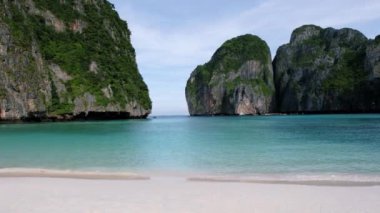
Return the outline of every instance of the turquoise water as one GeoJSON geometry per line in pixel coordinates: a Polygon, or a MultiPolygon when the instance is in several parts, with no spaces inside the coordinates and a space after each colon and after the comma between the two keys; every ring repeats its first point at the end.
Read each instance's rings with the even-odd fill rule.
{"type": "Polygon", "coordinates": [[[243,117],[161,117],[155,119],[99,122],[50,123],[24,124],[0,124],[0,167],[5,168],[15,167],[80,170],[158,172],[199,173],[222,174],[290,174],[294,173],[321,174],[327,173],[348,174],[373,174],[380,175],[380,115],[321,115],[287,116],[243,117]]]}

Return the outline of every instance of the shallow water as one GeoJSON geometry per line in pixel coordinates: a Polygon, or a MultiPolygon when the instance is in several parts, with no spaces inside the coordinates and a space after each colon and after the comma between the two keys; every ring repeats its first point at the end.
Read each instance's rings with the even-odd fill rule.
{"type": "Polygon", "coordinates": [[[7,168],[19,167],[24,168],[35,168],[81,170],[147,172],[190,173],[195,174],[199,173],[233,175],[306,174],[310,175],[327,174],[362,175],[380,175],[380,114],[367,114],[365,115],[318,115],[239,117],[159,117],[155,119],[99,122],[47,123],[21,124],[0,124],[0,167],[7,168]]]}

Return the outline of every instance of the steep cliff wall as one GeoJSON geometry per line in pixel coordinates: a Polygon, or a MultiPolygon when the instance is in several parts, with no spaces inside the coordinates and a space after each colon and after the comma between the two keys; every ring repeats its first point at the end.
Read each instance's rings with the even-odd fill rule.
{"type": "Polygon", "coordinates": [[[130,41],[130,32],[127,27],[127,23],[121,20],[111,4],[104,0],[1,0],[0,5],[0,120],[79,119],[103,119],[136,118],[146,117],[151,112],[151,103],[147,87],[138,71],[135,59],[135,52],[130,41]]]}
{"type": "Polygon", "coordinates": [[[190,115],[249,115],[271,113],[347,113],[380,112],[380,35],[373,40],[367,39],[362,33],[356,30],[347,28],[342,29],[324,28],[313,25],[304,25],[294,30],[289,43],[279,47],[273,62],[273,75],[270,63],[270,53],[266,43],[257,37],[250,35],[242,36],[229,40],[219,48],[208,63],[195,69],[187,82],[186,95],[190,115]]]}
{"type": "Polygon", "coordinates": [[[291,43],[281,46],[278,50],[273,63],[274,69],[274,78],[276,89],[277,111],[285,113],[311,113],[358,112],[374,112],[380,110],[379,93],[375,88],[379,88],[376,78],[380,77],[378,72],[379,48],[375,41],[369,41],[363,34],[356,30],[346,28],[338,30],[331,28],[324,29],[313,25],[305,25],[293,31],[290,42],[291,43]]]}
{"type": "Polygon", "coordinates": [[[249,35],[244,35],[232,39],[226,42],[218,49],[209,62],[196,68],[191,75],[187,83],[186,90],[186,97],[190,114],[193,115],[247,115],[264,114],[270,111],[272,102],[272,98],[274,94],[273,73],[271,62],[270,50],[266,43],[257,36],[249,35]]]}

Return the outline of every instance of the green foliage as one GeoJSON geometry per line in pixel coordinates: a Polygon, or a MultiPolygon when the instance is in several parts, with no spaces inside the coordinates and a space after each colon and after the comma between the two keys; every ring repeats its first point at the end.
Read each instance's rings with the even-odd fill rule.
{"type": "Polygon", "coordinates": [[[239,69],[245,61],[254,60],[260,61],[263,64],[271,63],[270,52],[269,48],[265,41],[256,36],[248,34],[234,38],[225,42],[216,52],[213,56],[210,62],[205,65],[207,69],[212,70],[220,70],[224,72],[228,72],[239,69]]]}
{"type": "MultiPolygon", "coordinates": [[[[126,96],[131,100],[137,100],[140,104],[146,108],[151,108],[151,103],[148,92],[148,88],[143,81],[141,75],[139,74],[135,60],[135,51],[131,45],[129,38],[130,32],[127,27],[127,23],[119,18],[118,14],[113,9],[113,5],[107,3],[101,4],[102,8],[99,10],[94,4],[85,4],[85,13],[87,14],[85,21],[90,25],[84,30],[85,48],[88,51],[86,55],[92,60],[97,62],[99,68],[98,79],[94,79],[96,84],[103,83],[101,88],[104,88],[110,84],[114,95],[114,102],[122,103],[126,103],[125,96],[126,96]],[[113,28],[108,29],[103,25],[104,20],[109,20],[110,25],[113,28]],[[112,32],[115,36],[115,39],[111,37],[112,32]]],[[[100,99],[97,95],[97,100],[101,101],[102,97],[104,97],[103,92],[100,99]]],[[[105,101],[103,98],[103,104],[105,101]]]]}
{"type": "Polygon", "coordinates": [[[7,92],[4,88],[0,88],[0,99],[2,99],[6,98],[7,92]]]}
{"type": "Polygon", "coordinates": [[[302,34],[307,30],[319,30],[317,31],[324,30],[320,27],[315,25],[305,25],[301,26],[297,28],[294,30],[293,31],[291,37],[293,38],[298,35],[301,34],[302,34]]]}
{"type": "Polygon", "coordinates": [[[260,93],[267,97],[271,97],[274,93],[274,90],[269,86],[261,79],[254,79],[250,80],[242,79],[239,77],[231,81],[226,82],[226,90],[228,94],[232,94],[239,85],[243,85],[250,86],[255,92],[260,93]]]}
{"type": "Polygon", "coordinates": [[[366,41],[363,35],[361,37],[359,32],[353,36],[348,36],[349,33],[356,33],[349,29],[344,29],[340,30],[342,39],[339,39],[338,44],[331,44],[331,39],[330,35],[333,33],[333,29],[323,29],[312,25],[310,26],[304,26],[295,30],[294,35],[301,33],[308,28],[313,27],[321,32],[304,40],[298,44],[299,48],[293,56],[292,63],[297,67],[305,67],[312,68],[316,65],[316,71],[321,71],[327,69],[332,69],[331,73],[323,83],[322,87],[326,91],[335,91],[340,92],[353,90],[361,80],[365,78],[366,73],[364,71],[364,63],[365,51],[362,46],[366,41]],[[324,57],[329,56],[335,58],[337,54],[334,49],[331,49],[331,45],[337,45],[345,51],[342,57],[339,57],[335,63],[330,65],[326,62],[321,62],[320,64],[316,64],[316,60],[319,59],[323,60],[324,57]]]}
{"type": "Polygon", "coordinates": [[[298,45],[302,45],[302,48],[297,53],[293,55],[292,62],[294,64],[297,66],[302,67],[310,66],[314,64],[315,63],[315,59],[320,57],[324,55],[324,48],[326,45],[327,41],[323,38],[322,34],[318,34],[320,35],[315,35],[309,38],[302,41],[303,42],[298,45]]]}
{"type": "Polygon", "coordinates": [[[323,46],[326,42],[321,35],[315,35],[317,36],[313,36],[309,38],[304,41],[303,40],[303,45],[306,45],[310,47],[323,46]]]}
{"type": "MultiPolygon", "coordinates": [[[[186,92],[190,98],[198,97],[197,93],[202,93],[205,85],[211,87],[210,82],[213,75],[224,74],[237,71],[242,65],[248,61],[253,60],[259,61],[263,65],[271,64],[270,50],[266,43],[258,37],[253,35],[243,35],[227,41],[217,50],[210,61],[210,62],[196,68],[194,72],[194,79],[192,83],[190,78],[187,83],[186,92]]],[[[235,78],[234,80],[225,82],[225,86],[228,94],[232,94],[239,85],[248,85],[258,92],[262,92],[266,96],[272,96],[274,91],[265,83],[265,79],[272,80],[272,75],[268,76],[266,72],[270,70],[264,70],[262,79],[247,79],[235,78]]]]}
{"type": "Polygon", "coordinates": [[[253,88],[257,88],[262,92],[264,96],[269,97],[273,96],[274,94],[274,89],[273,89],[264,82],[263,80],[259,79],[255,79],[251,84],[253,88]]]}
{"type": "Polygon", "coordinates": [[[366,78],[367,74],[364,70],[364,65],[365,51],[363,50],[359,51],[355,50],[346,50],[342,58],[339,62],[334,68],[332,73],[323,83],[323,89],[326,91],[336,91],[340,92],[345,91],[352,91],[366,78]]]}
{"type": "Polygon", "coordinates": [[[263,64],[271,64],[270,52],[269,48],[265,42],[258,37],[253,35],[244,35],[232,39],[227,41],[216,51],[212,57],[211,61],[201,66],[198,66],[195,71],[197,80],[204,84],[208,84],[212,77],[214,72],[229,73],[227,72],[235,71],[241,67],[244,63],[250,60],[255,60],[259,61],[263,64]]]}
{"type": "Polygon", "coordinates": [[[29,46],[32,40],[30,33],[28,33],[30,28],[28,27],[27,22],[26,16],[18,6],[14,4],[10,4],[9,11],[11,16],[9,17],[5,16],[3,19],[8,25],[14,38],[15,42],[15,44],[21,47],[25,47],[29,46]]]}
{"type": "Polygon", "coordinates": [[[52,0],[33,0],[38,9],[45,11],[48,10],[51,12],[58,18],[66,23],[69,23],[80,17],[80,16],[79,12],[73,9],[75,6],[75,1],[73,0],[66,0],[62,1],[52,0]]]}
{"type": "MultiPolygon", "coordinates": [[[[96,97],[97,104],[105,106],[111,103],[120,104],[122,107],[130,101],[136,101],[146,109],[151,109],[151,103],[147,87],[138,71],[137,65],[135,61],[135,51],[130,42],[130,33],[126,22],[120,19],[112,4],[105,1],[80,1],[83,5],[83,11],[77,11],[74,0],[57,1],[53,0],[34,0],[36,7],[43,11],[49,11],[65,23],[66,31],[58,32],[51,26],[46,25],[46,21],[43,15],[33,15],[26,12],[28,8],[19,8],[16,3],[11,3],[10,17],[6,20],[11,29],[13,40],[27,49],[31,48],[32,40],[36,41],[41,51],[43,58],[50,63],[54,63],[58,65],[73,78],[65,84],[71,98],[79,97],[88,92],[96,97]],[[74,33],[71,28],[76,20],[80,20],[86,23],[82,33],[74,33]],[[110,99],[106,98],[101,90],[109,85],[112,89],[114,96],[110,99]],[[98,69],[96,74],[89,71],[89,67],[92,61],[97,63],[98,69]]],[[[59,102],[58,94],[52,94],[55,98],[50,109],[58,114],[72,110],[72,105],[59,102]]]]}
{"type": "Polygon", "coordinates": [[[51,80],[51,95],[52,95],[51,99],[51,103],[49,107],[48,108],[49,113],[55,115],[60,115],[73,113],[72,112],[74,108],[74,105],[69,103],[61,103],[59,98],[55,84],[51,80]]]}
{"type": "Polygon", "coordinates": [[[377,37],[376,35],[375,42],[376,44],[380,44],[380,35],[378,35],[377,37]]]}
{"type": "Polygon", "coordinates": [[[196,70],[196,79],[201,82],[207,84],[210,80],[212,76],[212,74],[209,69],[208,69],[204,66],[198,66],[196,70]]]}
{"type": "Polygon", "coordinates": [[[199,86],[204,85],[208,85],[211,78],[211,72],[204,67],[206,66],[198,66],[195,70],[195,75],[194,80],[192,83],[190,78],[189,80],[188,80],[186,88],[186,93],[190,95],[190,97],[196,97],[197,91],[198,93],[199,86]]]}

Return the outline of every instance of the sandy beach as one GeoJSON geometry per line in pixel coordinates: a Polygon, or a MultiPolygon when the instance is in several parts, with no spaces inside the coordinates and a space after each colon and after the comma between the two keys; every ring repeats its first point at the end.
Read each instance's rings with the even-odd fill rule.
{"type": "Polygon", "coordinates": [[[112,212],[241,212],[340,212],[348,213],[353,212],[380,212],[380,185],[358,185],[342,184],[320,185],[303,183],[299,184],[246,182],[218,181],[208,179],[162,176],[149,177],[124,174],[124,176],[108,174],[90,178],[95,174],[85,173],[69,176],[69,172],[50,172],[43,171],[42,175],[37,172],[28,170],[22,174],[18,171],[9,172],[0,172],[0,212],[47,212],[79,212],[83,213],[112,212]]]}

